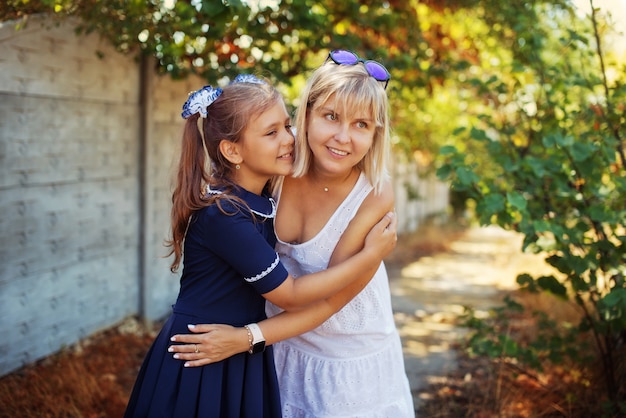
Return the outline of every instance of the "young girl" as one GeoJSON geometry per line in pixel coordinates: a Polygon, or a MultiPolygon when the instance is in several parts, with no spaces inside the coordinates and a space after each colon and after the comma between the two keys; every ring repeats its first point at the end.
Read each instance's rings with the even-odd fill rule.
{"type": "MultiPolygon", "coordinates": [[[[296,164],[293,177],[286,177],[276,192],[278,207],[275,228],[278,240],[276,249],[289,271],[295,276],[321,271],[357,253],[364,243],[368,231],[385,211],[393,207],[393,195],[386,171],[386,160],[389,147],[388,101],[384,91],[390,75],[380,63],[362,60],[350,51],[332,51],[327,62],[312,74],[303,93],[297,116],[296,164]]],[[[383,263],[376,271],[366,275],[340,293],[303,311],[280,313],[282,309],[274,303],[268,303],[267,311],[273,317],[259,324],[269,342],[285,341],[275,344],[274,351],[282,402],[282,416],[286,418],[299,417],[415,417],[413,401],[405,371],[400,339],[394,323],[387,275],[383,263]],[[313,331],[295,336],[318,325],[313,331]]],[[[175,336],[179,341],[202,343],[203,349],[213,361],[246,348],[239,331],[213,325],[196,326],[194,331],[210,331],[206,334],[175,336]]],[[[178,357],[188,361],[188,365],[206,364],[206,356],[189,353],[188,347],[177,346],[178,357]]]]}
{"type": "MultiPolygon", "coordinates": [[[[179,294],[170,316],[144,360],[126,410],[125,417],[280,417],[280,401],[271,346],[265,349],[265,341],[257,322],[265,318],[265,298],[283,309],[291,310],[325,298],[348,285],[354,278],[371,271],[395,245],[395,221],[392,214],[386,216],[372,230],[362,251],[335,268],[294,280],[288,273],[274,250],[275,238],[273,227],[275,206],[267,191],[269,181],[273,176],[290,174],[293,167],[293,138],[288,114],[280,94],[266,82],[251,76],[240,77],[222,89],[208,86],[190,96],[182,110],[186,119],[176,187],[173,194],[171,247],[174,258],[171,268],[174,272],[183,263],[179,294]],[[187,368],[166,351],[171,337],[186,330],[188,325],[201,322],[225,323],[244,329],[247,341],[246,351],[219,362],[196,368],[187,368]]],[[[193,351],[200,354],[200,347],[196,344],[193,351]]]]}

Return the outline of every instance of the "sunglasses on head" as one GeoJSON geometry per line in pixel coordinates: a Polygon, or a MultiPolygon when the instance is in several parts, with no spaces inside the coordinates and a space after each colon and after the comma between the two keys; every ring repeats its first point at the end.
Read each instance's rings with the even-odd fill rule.
{"type": "Polygon", "coordinates": [[[358,55],[351,51],[345,50],[334,50],[330,52],[329,57],[333,62],[339,65],[355,65],[360,62],[363,63],[368,73],[376,80],[385,83],[384,88],[386,88],[391,77],[389,72],[383,65],[376,61],[370,60],[365,60],[359,57],[358,55]]]}

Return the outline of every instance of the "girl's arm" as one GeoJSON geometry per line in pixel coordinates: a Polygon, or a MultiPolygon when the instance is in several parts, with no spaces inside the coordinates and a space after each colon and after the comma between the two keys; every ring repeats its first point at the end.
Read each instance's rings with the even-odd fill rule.
{"type": "Polygon", "coordinates": [[[340,243],[347,248],[341,250],[337,256],[333,255],[331,259],[333,265],[324,270],[303,276],[296,280],[291,275],[280,285],[275,289],[263,295],[265,299],[286,311],[298,310],[312,303],[320,301],[333,295],[352,283],[357,279],[375,272],[382,259],[395,248],[396,236],[396,228],[389,229],[391,223],[398,224],[392,211],[393,203],[376,207],[372,202],[363,209],[361,216],[354,218],[345,232],[348,236],[340,238],[340,243]]]}
{"type": "MultiPolygon", "coordinates": [[[[367,285],[378,269],[385,255],[377,254],[376,263],[367,270],[362,272],[358,279],[334,295],[296,311],[287,311],[258,323],[268,345],[281,341],[314,329],[342,308],[367,285]]],[[[249,350],[249,342],[246,328],[237,328],[225,325],[206,324],[191,326],[190,330],[195,334],[183,334],[174,336],[173,340],[180,343],[190,343],[170,346],[170,351],[176,353],[174,357],[187,361],[185,365],[189,367],[199,366],[224,359],[238,353],[249,350]],[[196,344],[199,352],[195,353],[196,344]]],[[[367,234],[386,212],[393,209],[394,199],[391,185],[387,184],[382,193],[377,196],[372,192],[366,199],[337,244],[328,266],[334,266],[362,250],[367,234]]],[[[397,219],[390,228],[396,231],[397,219]]],[[[358,273],[350,272],[352,279],[358,273]]]]}

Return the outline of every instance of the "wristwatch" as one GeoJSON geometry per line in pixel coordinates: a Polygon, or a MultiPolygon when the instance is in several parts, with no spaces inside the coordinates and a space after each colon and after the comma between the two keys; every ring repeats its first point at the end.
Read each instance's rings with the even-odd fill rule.
{"type": "Polygon", "coordinates": [[[248,336],[250,347],[248,351],[251,354],[262,353],[265,349],[265,339],[259,326],[255,323],[252,323],[245,326],[248,333],[248,336]]]}

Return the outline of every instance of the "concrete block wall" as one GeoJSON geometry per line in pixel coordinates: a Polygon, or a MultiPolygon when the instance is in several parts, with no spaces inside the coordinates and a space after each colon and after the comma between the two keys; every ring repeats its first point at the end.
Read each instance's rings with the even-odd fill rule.
{"type": "Polygon", "coordinates": [[[46,28],[34,20],[23,30],[16,32],[13,25],[5,23],[0,29],[0,188],[0,303],[1,331],[11,337],[0,341],[0,373],[5,373],[45,356],[133,313],[136,308],[138,224],[137,209],[137,130],[138,126],[137,91],[138,74],[132,61],[121,57],[95,37],[78,38],[66,27],[46,28]],[[94,59],[95,47],[106,53],[104,60],[94,59]]]}
{"type": "MultiPolygon", "coordinates": [[[[180,112],[188,93],[206,84],[196,76],[179,82],[157,74],[152,67],[145,68],[132,57],[121,55],[95,34],[75,36],[73,20],[57,25],[40,18],[31,20],[26,28],[16,31],[13,22],[0,22],[0,214],[0,333],[6,337],[0,341],[0,376],[51,354],[131,315],[138,315],[150,320],[161,319],[169,313],[178,291],[178,275],[169,272],[170,261],[163,243],[168,234],[172,174],[176,164],[183,123],[180,112]]],[[[401,233],[416,229],[419,218],[447,208],[447,188],[433,180],[421,181],[411,168],[396,164],[396,191],[401,233]],[[421,200],[410,200],[404,185],[408,182],[421,188],[421,200]]]]}
{"type": "Polygon", "coordinates": [[[95,35],[77,37],[74,33],[72,20],[58,26],[36,19],[17,32],[11,21],[0,25],[0,226],[0,331],[11,337],[0,341],[0,375],[44,357],[97,331],[108,327],[130,315],[140,314],[152,320],[166,316],[178,290],[178,277],[169,272],[163,242],[168,230],[171,156],[183,126],[179,109],[192,85],[203,85],[199,80],[176,82],[150,73],[145,108],[163,114],[146,116],[146,135],[141,138],[140,67],[133,57],[121,55],[95,35]]]}

